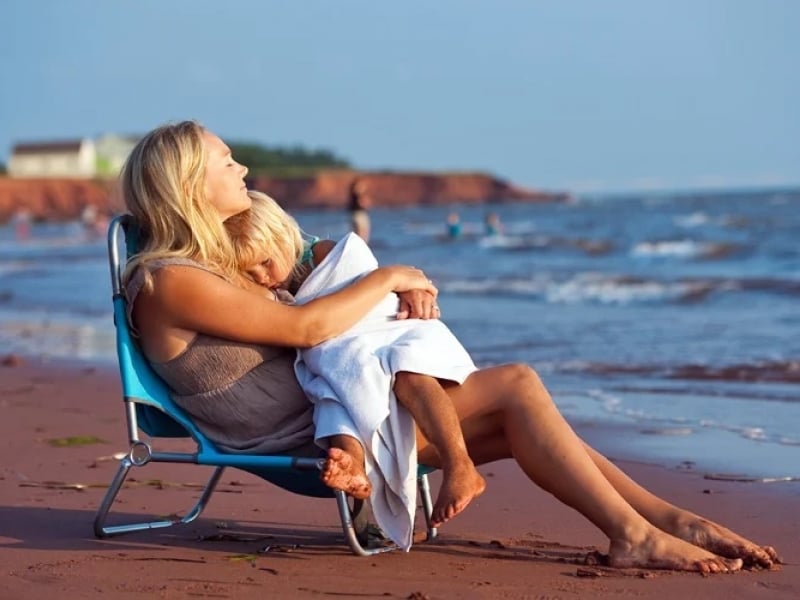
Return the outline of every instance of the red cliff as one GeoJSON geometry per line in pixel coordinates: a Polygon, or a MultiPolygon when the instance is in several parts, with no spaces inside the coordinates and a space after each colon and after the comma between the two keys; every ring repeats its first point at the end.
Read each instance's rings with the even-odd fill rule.
{"type": "MultiPolygon", "coordinates": [[[[260,176],[249,178],[248,187],[265,192],[290,209],[313,207],[341,208],[346,205],[350,183],[357,176],[366,182],[373,206],[399,206],[512,201],[557,201],[566,198],[563,194],[524,189],[486,174],[474,173],[457,173],[449,174],[393,172],[358,172],[332,169],[309,177],[283,178],[260,176]]],[[[26,209],[35,219],[56,221],[77,219],[86,205],[96,206],[101,212],[112,213],[121,210],[118,202],[112,199],[115,182],[78,179],[21,179],[0,177],[0,222],[6,222],[18,209],[26,209]]]]}
{"type": "Polygon", "coordinates": [[[373,205],[394,207],[414,205],[429,205],[459,203],[478,203],[502,201],[555,201],[564,199],[566,195],[520,188],[492,176],[479,173],[454,173],[450,174],[401,172],[359,172],[339,170],[320,171],[316,176],[297,178],[276,178],[260,176],[250,178],[249,187],[269,194],[288,208],[313,207],[343,207],[347,203],[349,186],[356,176],[364,182],[373,205]]]}
{"type": "Polygon", "coordinates": [[[85,206],[92,204],[105,212],[111,212],[109,197],[112,186],[111,182],[102,182],[80,179],[31,179],[0,177],[0,222],[6,222],[17,210],[26,209],[34,219],[56,221],[71,220],[79,218],[85,206]]]}

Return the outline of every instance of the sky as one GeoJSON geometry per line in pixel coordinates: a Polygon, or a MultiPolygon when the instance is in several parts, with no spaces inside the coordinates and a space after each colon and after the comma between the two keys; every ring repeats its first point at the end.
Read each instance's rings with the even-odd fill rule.
{"type": "Polygon", "coordinates": [[[800,185],[800,1],[794,0],[383,0],[0,0],[0,162],[6,162],[14,143],[94,137],[106,133],[141,134],[169,120],[196,119],[226,140],[330,149],[361,169],[486,171],[526,187],[579,192],[616,192],[786,186],[800,185]]]}

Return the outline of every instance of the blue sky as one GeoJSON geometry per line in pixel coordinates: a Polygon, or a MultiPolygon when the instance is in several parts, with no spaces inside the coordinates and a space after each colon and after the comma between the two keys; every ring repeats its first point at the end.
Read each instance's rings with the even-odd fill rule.
{"type": "Polygon", "coordinates": [[[91,136],[111,132],[139,134],[167,121],[194,117],[226,139],[330,148],[362,168],[486,170],[526,186],[581,191],[621,191],[800,184],[800,2],[793,0],[484,0],[407,0],[400,2],[373,0],[114,0],[1,0],[0,70],[5,84],[0,92],[0,161],[6,162],[12,143],[91,136]]]}

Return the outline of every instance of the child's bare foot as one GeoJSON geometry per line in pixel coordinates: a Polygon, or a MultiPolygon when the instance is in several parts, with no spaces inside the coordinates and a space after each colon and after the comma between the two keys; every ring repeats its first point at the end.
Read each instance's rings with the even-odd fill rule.
{"type": "Polygon", "coordinates": [[[455,468],[443,471],[443,479],[438,496],[432,511],[431,525],[436,528],[456,516],[465,509],[472,499],[482,494],[486,486],[486,482],[475,468],[471,461],[467,461],[455,468]]]}
{"type": "Polygon", "coordinates": [[[704,574],[729,573],[740,570],[742,566],[742,559],[723,558],[664,532],[654,527],[650,527],[624,540],[612,540],[609,551],[608,560],[610,566],[622,568],[635,568],[662,569],[688,571],[697,571],[704,574]]]}
{"type": "Polygon", "coordinates": [[[774,548],[767,546],[760,546],[724,527],[713,522],[694,515],[690,515],[680,520],[673,534],[686,541],[719,555],[730,558],[739,558],[743,560],[745,565],[766,568],[770,568],[782,562],[774,548]]]}
{"type": "Polygon", "coordinates": [[[320,477],[325,484],[334,489],[341,490],[353,497],[359,499],[365,499],[369,497],[371,492],[371,486],[363,465],[347,452],[339,448],[333,447],[328,450],[328,457],[324,464],[320,477]]]}

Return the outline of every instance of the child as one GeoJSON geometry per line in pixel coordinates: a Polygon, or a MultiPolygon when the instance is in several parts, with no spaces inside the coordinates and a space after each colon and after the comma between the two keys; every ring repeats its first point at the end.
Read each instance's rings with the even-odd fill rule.
{"type": "MultiPolygon", "coordinates": [[[[247,211],[228,219],[226,226],[234,243],[237,265],[253,281],[270,290],[276,300],[286,301],[287,289],[297,290],[315,266],[320,263],[332,248],[332,241],[304,243],[298,224],[268,195],[250,191],[253,206],[247,211]]],[[[422,433],[436,449],[441,459],[443,476],[442,485],[432,513],[433,526],[438,526],[461,512],[473,498],[481,494],[486,484],[468,455],[456,412],[438,379],[428,374],[398,370],[384,375],[394,378],[393,390],[397,399],[412,415],[422,433]]],[[[450,370],[460,382],[475,368],[464,349],[439,320],[413,320],[403,321],[407,327],[423,332],[434,327],[446,330],[448,347],[440,349],[454,365],[450,370]]],[[[371,490],[365,474],[362,489],[346,489],[354,496],[367,497],[371,490]]],[[[397,297],[393,294],[386,301],[397,313],[397,297]]],[[[332,445],[347,445],[346,436],[340,436],[332,445]]],[[[425,338],[418,335],[414,340],[422,342],[425,338]]]]}
{"type": "Polygon", "coordinates": [[[485,217],[484,224],[485,222],[485,236],[496,236],[502,234],[503,228],[499,218],[499,215],[495,212],[488,212],[485,217]]]}
{"type": "Polygon", "coordinates": [[[447,215],[446,226],[447,234],[448,238],[454,240],[460,238],[462,234],[462,228],[460,218],[457,212],[452,211],[447,215]]]}

